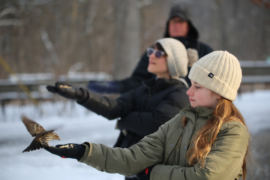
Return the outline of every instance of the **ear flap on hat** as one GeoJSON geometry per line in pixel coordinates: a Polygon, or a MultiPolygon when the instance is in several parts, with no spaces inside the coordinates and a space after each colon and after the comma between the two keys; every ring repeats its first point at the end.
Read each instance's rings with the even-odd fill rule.
{"type": "Polygon", "coordinates": [[[199,58],[198,53],[199,52],[195,49],[188,48],[187,50],[188,58],[189,62],[188,60],[188,67],[192,67],[193,65],[193,64],[197,62],[199,58]]]}

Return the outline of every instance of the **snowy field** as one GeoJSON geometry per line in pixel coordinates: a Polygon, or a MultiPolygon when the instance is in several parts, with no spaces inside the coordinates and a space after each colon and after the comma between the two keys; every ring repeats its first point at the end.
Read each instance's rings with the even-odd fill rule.
{"type": "MultiPolygon", "coordinates": [[[[7,106],[5,116],[0,111],[0,180],[26,180],[35,179],[44,180],[76,179],[87,179],[110,180],[124,180],[123,176],[116,174],[109,174],[97,171],[91,167],[71,159],[63,159],[49,153],[43,149],[27,153],[21,153],[31,142],[32,138],[19,118],[23,114],[31,118],[41,124],[45,129],[58,128],[56,131],[59,135],[62,141],[51,141],[50,145],[70,143],[82,143],[86,141],[105,144],[112,147],[119,133],[114,128],[116,121],[109,121],[102,117],[88,111],[71,101],[67,103],[42,103],[38,108],[31,106],[7,106]]],[[[270,90],[264,90],[241,94],[237,99],[235,103],[245,118],[249,129],[253,135],[262,130],[270,128],[270,90]]]]}

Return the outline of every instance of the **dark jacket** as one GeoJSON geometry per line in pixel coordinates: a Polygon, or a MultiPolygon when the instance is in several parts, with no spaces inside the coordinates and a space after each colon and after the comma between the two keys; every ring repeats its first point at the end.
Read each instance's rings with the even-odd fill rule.
{"type": "Polygon", "coordinates": [[[128,92],[116,99],[111,99],[107,97],[88,91],[88,98],[83,101],[78,103],[90,110],[111,120],[118,118],[122,118],[118,122],[118,127],[121,131],[120,135],[115,146],[120,147],[129,147],[141,140],[144,136],[155,132],[159,127],[161,125],[176,115],[181,109],[189,104],[189,100],[186,94],[187,89],[180,80],[173,79],[169,80],[163,79],[156,79],[155,78],[144,81],[143,86],[141,86],[132,91],[128,92]],[[126,136],[123,132],[127,132],[126,136]]]}

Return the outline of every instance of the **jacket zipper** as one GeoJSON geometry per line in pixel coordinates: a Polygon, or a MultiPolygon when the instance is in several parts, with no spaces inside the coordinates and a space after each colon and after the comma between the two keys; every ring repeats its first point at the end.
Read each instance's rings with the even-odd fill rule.
{"type": "MultiPolygon", "coordinates": [[[[195,123],[197,119],[199,114],[196,112],[195,115],[195,122],[193,123],[195,123]]],[[[187,151],[191,142],[187,142],[189,143],[186,145],[186,149],[185,150],[187,151]]],[[[185,164],[184,162],[185,166],[188,166],[187,159],[186,157],[185,159],[185,164]]],[[[191,141],[191,139],[189,140],[191,141]]],[[[194,131],[194,130],[193,129],[193,131],[194,131]]],[[[192,137],[191,136],[191,138],[192,138],[192,137]]]]}
{"type": "Polygon", "coordinates": [[[197,119],[199,114],[197,113],[195,113],[195,122],[197,119]]]}
{"type": "MultiPolygon", "coordinates": [[[[182,137],[184,137],[185,134],[186,128],[189,122],[189,121],[187,123],[182,134],[182,137]]],[[[179,154],[181,159],[181,151],[182,151],[181,145],[180,145],[180,151],[179,151],[179,154]]],[[[185,164],[186,164],[186,160],[185,160],[185,164]]],[[[180,144],[182,144],[182,142],[180,144]]],[[[185,158],[186,159],[186,158],[185,158]]]]}
{"type": "Polygon", "coordinates": [[[147,98],[147,102],[151,96],[151,93],[149,93],[147,98]]]}
{"type": "Polygon", "coordinates": [[[160,82],[157,82],[156,86],[151,90],[152,89],[148,88],[149,90],[148,97],[147,98],[147,102],[149,99],[152,95],[152,94],[157,87],[159,86],[160,82]]]}
{"type": "Polygon", "coordinates": [[[167,157],[164,161],[163,164],[166,164],[167,161],[170,156],[173,152],[177,150],[177,148],[179,145],[181,141],[184,131],[184,129],[180,135],[178,142],[178,144],[172,149],[167,157]]]}

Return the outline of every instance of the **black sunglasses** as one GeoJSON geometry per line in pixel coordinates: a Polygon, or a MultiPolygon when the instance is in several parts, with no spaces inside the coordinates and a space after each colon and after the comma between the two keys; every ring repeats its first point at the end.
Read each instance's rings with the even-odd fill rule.
{"type": "Polygon", "coordinates": [[[155,53],[156,58],[159,58],[163,56],[164,54],[165,56],[165,52],[153,49],[154,48],[147,48],[147,54],[148,58],[151,54],[155,53]]]}

